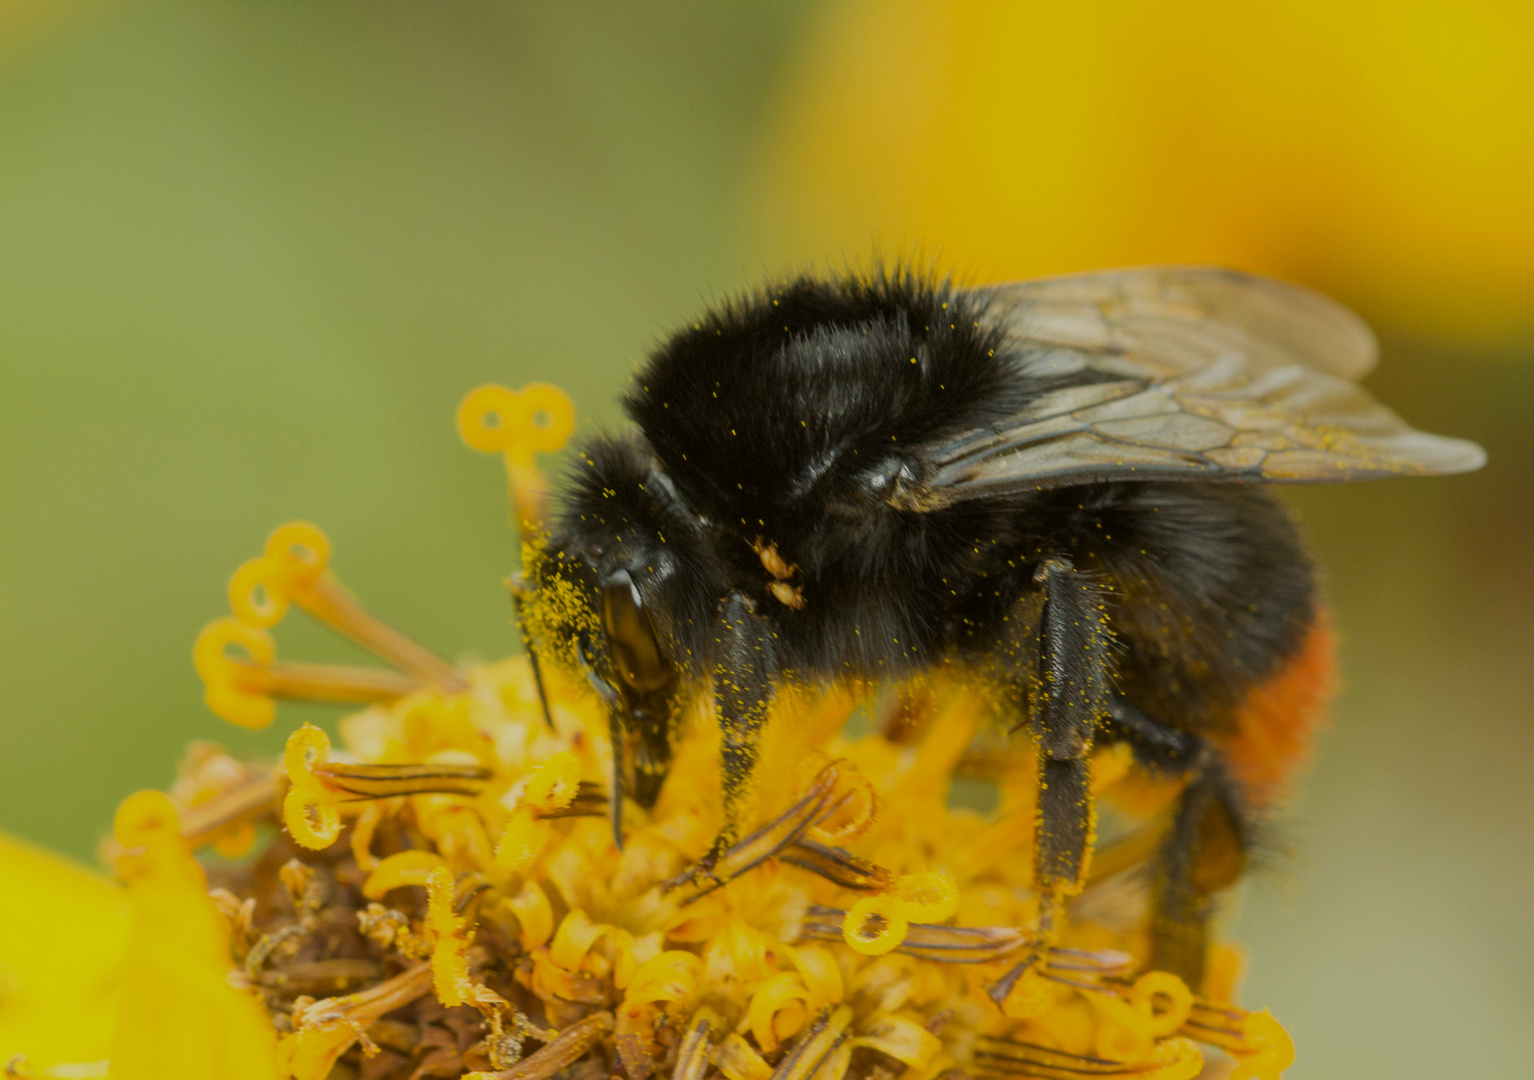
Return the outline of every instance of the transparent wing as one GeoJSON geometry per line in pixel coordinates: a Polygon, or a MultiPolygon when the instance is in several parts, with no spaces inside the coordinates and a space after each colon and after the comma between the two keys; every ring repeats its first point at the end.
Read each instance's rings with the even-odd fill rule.
{"type": "Polygon", "coordinates": [[[976,290],[1014,334],[1040,345],[1058,345],[1103,354],[1131,355],[1150,368],[1138,373],[1165,376],[1200,367],[1225,351],[1242,350],[1252,367],[1294,364],[1356,380],[1373,368],[1378,348],[1370,328],[1350,310],[1327,297],[1297,285],[1218,268],[1162,266],[1073,275],[1020,282],[976,290]]]}
{"type": "Polygon", "coordinates": [[[1351,312],[1307,290],[1224,271],[1166,268],[1052,279],[985,290],[993,317],[1003,320],[1031,373],[1060,379],[1060,385],[1005,422],[923,449],[924,478],[904,486],[898,501],[913,507],[933,507],[964,499],[1110,480],[1203,479],[1242,482],[1325,482],[1464,472],[1484,465],[1485,453],[1473,443],[1417,432],[1345,376],[1367,370],[1375,356],[1372,334],[1351,312]]]}

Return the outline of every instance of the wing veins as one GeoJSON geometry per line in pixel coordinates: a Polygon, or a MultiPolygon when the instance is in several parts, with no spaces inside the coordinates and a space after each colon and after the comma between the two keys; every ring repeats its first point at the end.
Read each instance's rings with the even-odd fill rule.
{"type": "Polygon", "coordinates": [[[929,476],[914,489],[896,493],[895,502],[926,509],[966,499],[1112,479],[1210,479],[1234,482],[1321,482],[1468,471],[1484,464],[1484,453],[1475,444],[1416,431],[1350,380],[1367,371],[1375,355],[1372,335],[1355,314],[1321,295],[1294,286],[1226,271],[1166,267],[1027,282],[980,291],[1017,350],[1019,375],[1054,382],[1012,419],[922,449],[929,476]]]}

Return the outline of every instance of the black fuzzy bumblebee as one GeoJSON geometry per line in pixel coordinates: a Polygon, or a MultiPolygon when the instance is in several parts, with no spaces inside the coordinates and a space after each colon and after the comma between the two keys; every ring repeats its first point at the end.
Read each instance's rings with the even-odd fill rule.
{"type": "Polygon", "coordinates": [[[962,290],[902,270],[866,278],[800,278],[709,312],[655,350],[624,402],[637,431],[589,439],[535,573],[540,648],[583,670],[611,707],[615,765],[613,819],[620,842],[622,793],[651,806],[667,773],[674,726],[688,689],[711,686],[721,727],[728,842],[738,819],[770,700],[781,681],[897,680],[943,664],[976,671],[995,692],[1005,723],[1030,730],[1041,757],[1036,882],[1055,904],[1081,886],[1093,822],[1087,758],[1094,745],[1126,741],[1147,769],[1187,781],[1156,867],[1153,965],[1196,979],[1212,895],[1239,877],[1254,815],[1308,723],[1331,653],[1311,562],[1283,506],[1255,485],[1465,472],[1485,461],[1476,445],[1416,432],[1353,383],[1376,359],[1371,331],[1344,307],[1300,287],[1223,270],[1149,267],[962,290]]]}

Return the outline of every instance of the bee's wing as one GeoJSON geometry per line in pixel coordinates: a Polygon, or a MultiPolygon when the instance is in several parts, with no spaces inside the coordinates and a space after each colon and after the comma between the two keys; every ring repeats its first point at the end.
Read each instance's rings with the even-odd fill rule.
{"type": "Polygon", "coordinates": [[[1060,278],[1003,287],[980,293],[1015,340],[1026,372],[1061,383],[1003,422],[922,449],[923,477],[898,497],[908,506],[934,507],[961,500],[1109,480],[1200,479],[1246,482],[1320,482],[1463,472],[1482,466],[1486,455],[1476,444],[1417,432],[1343,375],[1368,369],[1374,349],[1370,331],[1345,308],[1304,289],[1222,271],[1166,268],[1060,278]]]}
{"type": "Polygon", "coordinates": [[[1160,266],[1071,275],[1012,283],[975,291],[1011,331],[1037,345],[1055,344],[1094,352],[1133,355],[1142,366],[1140,374],[1170,375],[1190,370],[1233,348],[1245,352],[1253,365],[1294,364],[1356,380],[1374,367],[1378,348],[1372,331],[1355,313],[1329,298],[1302,286],[1229,270],[1208,267],[1160,266]]]}

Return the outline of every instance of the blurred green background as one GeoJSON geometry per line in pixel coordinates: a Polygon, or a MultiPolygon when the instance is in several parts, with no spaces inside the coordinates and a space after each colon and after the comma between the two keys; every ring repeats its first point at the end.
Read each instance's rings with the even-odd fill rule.
{"type": "MultiPolygon", "coordinates": [[[[710,301],[784,267],[919,248],[970,274],[1046,272],[1128,261],[1213,259],[1310,281],[1352,303],[1380,329],[1384,360],[1369,387],[1419,426],[1482,441],[1492,465],[1472,477],[1305,490],[1291,497],[1325,568],[1343,642],[1344,689],[1318,761],[1283,826],[1288,855],[1246,889],[1237,929],[1255,956],[1246,1001],[1272,1007],[1300,1045],[1295,1077],[1520,1075],[1534,1050],[1534,422],[1534,246],[1526,241],[1534,97],[1506,57],[1534,55],[1534,34],[1495,21],[1512,7],[1476,6],[1449,29],[1352,17],[1352,32],[1384,51],[1304,53],[1344,32],[1273,36],[1219,21],[1194,4],[1177,17],[1215,26],[1204,45],[1148,53],[1110,17],[1054,27],[1037,6],[1013,61],[972,74],[962,62],[978,28],[928,5],[784,3],[35,3],[0,1],[0,828],[88,861],[125,793],[166,783],[187,740],[213,737],[240,751],[274,751],[294,722],[328,712],[289,707],[270,732],[245,734],[206,714],[189,653],[198,626],[226,610],[223,582],[279,521],[306,516],[331,532],[337,573],[375,609],[450,657],[513,651],[501,578],[514,561],[498,463],[465,450],[451,426],[456,401],[476,383],[552,380],[569,389],[585,422],[616,423],[613,395],[656,337],[710,301]],[[1243,76],[1231,40],[1338,98],[1262,97],[1275,139],[1241,142],[1243,76]],[[1221,101],[1225,118],[1183,107],[1163,140],[1118,104],[1221,101]],[[1285,140],[1326,150],[1319,163],[1276,174],[1265,154],[1285,140]],[[966,122],[1029,153],[996,166],[985,139],[952,134],[966,122]],[[1147,83],[1102,81],[1117,48],[1142,65],[1147,83]],[[1477,94],[1503,111],[1467,152],[1462,117],[1486,117],[1477,94]],[[1090,85],[1036,86],[1079,63],[1090,85]],[[1124,190],[1071,177],[1112,165],[1124,190]],[[1225,139],[1234,162],[1209,174],[1225,139]]],[[[294,618],[277,632],[281,656],[342,659],[351,650],[294,618]]]]}

